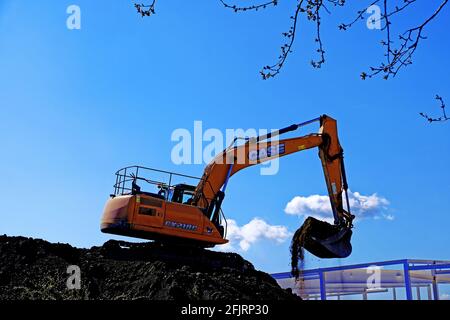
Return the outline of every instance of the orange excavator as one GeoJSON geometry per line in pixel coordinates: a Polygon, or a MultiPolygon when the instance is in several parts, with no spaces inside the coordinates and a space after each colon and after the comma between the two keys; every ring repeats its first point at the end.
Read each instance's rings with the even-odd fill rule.
{"type": "Polygon", "coordinates": [[[165,243],[185,244],[199,246],[204,248],[227,243],[226,234],[227,223],[221,209],[229,179],[239,171],[248,167],[301,151],[317,147],[322,164],[334,219],[334,224],[329,224],[320,220],[320,230],[313,224],[309,226],[304,248],[320,258],[341,258],[349,256],[352,249],[350,241],[354,217],[350,211],[342,149],[338,137],[336,120],[326,115],[263,135],[251,138],[245,138],[245,142],[237,146],[237,139],[207,165],[201,178],[184,175],[137,166],[123,168],[116,172],[116,182],[114,186],[114,192],[106,204],[101,222],[101,232],[159,241],[165,243]],[[293,138],[280,139],[281,135],[296,130],[314,122],[320,122],[319,132],[293,138]],[[197,185],[182,183],[174,184],[175,179],[198,179],[197,185]],[[167,176],[164,181],[148,178],[149,174],[167,176]],[[144,191],[140,186],[145,185],[154,189],[144,191]],[[343,198],[347,204],[344,210],[343,198]]]}

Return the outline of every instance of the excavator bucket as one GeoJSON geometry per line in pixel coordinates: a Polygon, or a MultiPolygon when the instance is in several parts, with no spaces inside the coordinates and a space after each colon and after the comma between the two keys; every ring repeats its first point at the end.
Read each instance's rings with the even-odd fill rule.
{"type": "Polygon", "coordinates": [[[308,217],[294,236],[293,241],[300,249],[304,248],[312,254],[320,258],[344,258],[349,256],[352,251],[351,239],[352,231],[349,227],[341,227],[336,225],[332,225],[326,222],[310,217],[308,217]]]}

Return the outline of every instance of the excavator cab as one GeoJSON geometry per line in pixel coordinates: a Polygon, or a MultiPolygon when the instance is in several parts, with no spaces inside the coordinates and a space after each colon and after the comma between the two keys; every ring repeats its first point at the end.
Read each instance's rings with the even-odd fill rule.
{"type": "Polygon", "coordinates": [[[131,193],[135,195],[141,194],[145,194],[149,195],[153,197],[160,198],[168,201],[177,203],[190,205],[192,201],[196,187],[194,186],[182,183],[173,186],[169,186],[163,183],[157,183],[157,189],[160,190],[156,193],[145,192],[140,189],[142,188],[138,185],[137,180],[142,180],[146,182],[149,180],[130,174],[132,180],[131,185],[131,193]]]}
{"type": "Polygon", "coordinates": [[[192,203],[193,198],[196,187],[191,185],[185,184],[179,184],[175,185],[171,193],[171,197],[170,198],[172,202],[180,203],[184,204],[189,205],[192,203]]]}

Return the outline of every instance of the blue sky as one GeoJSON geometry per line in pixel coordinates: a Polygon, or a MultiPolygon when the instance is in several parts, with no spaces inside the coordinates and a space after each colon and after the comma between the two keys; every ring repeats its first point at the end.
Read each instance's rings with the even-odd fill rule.
{"type": "MultiPolygon", "coordinates": [[[[355,226],[353,242],[354,252],[350,258],[325,262],[309,256],[307,264],[312,267],[405,258],[450,259],[448,226],[450,222],[449,123],[428,124],[417,115],[422,111],[433,113],[439,111],[433,96],[437,93],[450,100],[449,49],[449,7],[427,29],[428,39],[419,47],[413,65],[389,82],[378,79],[360,81],[359,73],[382,60],[380,31],[370,31],[362,24],[347,32],[339,32],[336,27],[351,9],[341,9],[323,21],[323,39],[326,46],[327,62],[320,71],[312,69],[309,63],[314,53],[313,26],[302,22],[294,50],[282,72],[276,79],[261,81],[258,72],[263,65],[274,62],[282,42],[281,33],[287,30],[292,7],[287,2],[258,13],[235,14],[222,8],[218,1],[209,1],[197,6],[182,0],[159,2],[156,16],[145,19],[138,17],[131,1],[1,1],[0,6],[0,166],[2,203],[0,233],[37,237],[87,247],[101,244],[111,237],[99,232],[99,221],[104,204],[112,190],[115,170],[126,165],[138,164],[200,176],[204,165],[177,166],[171,162],[171,134],[177,127],[192,130],[195,119],[203,121],[204,128],[279,128],[327,113],[338,120],[341,143],[344,148],[350,189],[365,195],[375,194],[390,201],[385,211],[395,219],[363,219],[355,226]],[[66,7],[74,2],[82,9],[82,29],[70,31],[66,27],[66,7]]],[[[300,218],[283,212],[287,203],[296,196],[325,195],[326,189],[316,149],[281,159],[279,175],[262,177],[256,167],[235,175],[229,185],[223,209],[228,217],[241,226],[258,217],[271,225],[285,226],[291,233],[302,223],[300,218]]],[[[276,272],[289,270],[289,239],[281,244],[263,239],[240,253],[265,272],[276,272]]],[[[413,24],[429,12],[428,7],[419,7],[404,24],[413,24]]],[[[318,130],[313,126],[297,133],[305,134],[318,130]]]]}

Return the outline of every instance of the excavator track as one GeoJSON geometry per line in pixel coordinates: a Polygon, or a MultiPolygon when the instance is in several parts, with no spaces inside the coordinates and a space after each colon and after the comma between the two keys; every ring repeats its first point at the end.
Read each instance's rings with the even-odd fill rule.
{"type": "Polygon", "coordinates": [[[162,261],[169,264],[182,264],[188,266],[196,266],[201,265],[211,269],[224,268],[230,268],[244,270],[254,269],[253,265],[245,261],[238,255],[234,253],[221,253],[205,249],[192,245],[178,244],[159,242],[146,242],[136,243],[119,240],[108,240],[101,248],[102,255],[106,258],[118,260],[151,261],[162,261]]]}

